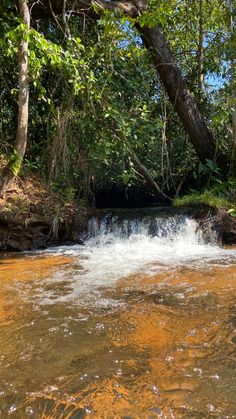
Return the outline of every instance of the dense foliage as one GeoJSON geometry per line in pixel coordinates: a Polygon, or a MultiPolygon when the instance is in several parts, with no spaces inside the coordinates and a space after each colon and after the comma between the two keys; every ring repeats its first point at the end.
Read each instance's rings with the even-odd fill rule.
{"type": "Polygon", "coordinates": [[[112,12],[104,12],[99,19],[94,20],[76,15],[57,16],[32,22],[31,29],[27,32],[12,1],[4,0],[0,9],[0,123],[1,154],[2,165],[9,157],[14,159],[14,145],[17,117],[18,70],[17,63],[17,45],[26,36],[29,43],[30,110],[27,150],[21,174],[27,169],[38,173],[46,179],[54,189],[61,191],[67,199],[75,195],[92,202],[95,188],[108,182],[120,182],[126,185],[144,182],[132,158],[133,152],[165,192],[173,196],[181,190],[182,185],[200,188],[206,183],[221,183],[225,175],[234,175],[234,156],[235,142],[232,116],[235,111],[235,90],[234,53],[236,46],[234,27],[235,11],[229,1],[211,0],[173,0],[169,2],[161,0],[151,0],[149,11],[140,16],[138,23],[152,25],[156,22],[161,26],[184,76],[206,120],[216,139],[218,151],[229,163],[223,176],[216,162],[208,161],[201,164],[172,106],[155,70],[150,53],[144,47],[135,26],[135,21],[121,16],[119,20],[112,12]]]}

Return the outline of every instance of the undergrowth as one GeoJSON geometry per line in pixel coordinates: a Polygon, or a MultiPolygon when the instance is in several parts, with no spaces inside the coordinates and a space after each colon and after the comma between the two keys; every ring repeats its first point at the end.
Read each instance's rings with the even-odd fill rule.
{"type": "Polygon", "coordinates": [[[225,182],[220,182],[214,185],[210,189],[206,189],[200,192],[191,190],[189,194],[182,197],[178,197],[174,199],[173,205],[177,207],[180,206],[188,206],[205,205],[213,207],[220,210],[221,209],[228,210],[231,215],[236,215],[236,179],[231,179],[225,182]]]}

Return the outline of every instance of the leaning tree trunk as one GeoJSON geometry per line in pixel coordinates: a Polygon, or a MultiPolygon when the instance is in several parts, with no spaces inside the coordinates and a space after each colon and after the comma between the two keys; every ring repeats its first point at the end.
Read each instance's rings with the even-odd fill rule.
{"type": "Polygon", "coordinates": [[[138,30],[142,37],[144,45],[150,50],[153,56],[155,65],[158,72],[174,108],[178,115],[201,161],[205,163],[205,159],[215,159],[216,147],[214,139],[205,122],[190,92],[166,42],[160,28],[157,25],[153,27],[143,26],[137,26],[138,30]]]}
{"type": "MultiPolygon", "coordinates": [[[[29,87],[28,84],[28,41],[23,35],[18,47],[18,56],[19,76],[18,83],[19,81],[18,104],[18,113],[16,138],[13,152],[6,167],[3,170],[0,182],[0,196],[8,189],[12,181],[19,171],[26,150],[27,142],[28,118],[29,87]]],[[[19,0],[19,15],[25,25],[26,31],[30,28],[30,17],[27,0],[19,0]]]]}
{"type": "Polygon", "coordinates": [[[198,92],[200,99],[203,92],[204,80],[203,68],[204,56],[204,0],[199,0],[199,31],[198,40],[197,57],[197,61],[198,71],[197,75],[198,87],[198,92]]]}
{"type": "MultiPolygon", "coordinates": [[[[193,98],[188,89],[184,79],[166,42],[161,30],[157,25],[153,27],[145,26],[140,26],[137,22],[136,26],[143,40],[144,45],[152,52],[156,68],[172,103],[202,163],[208,158],[214,160],[216,152],[216,145],[214,139],[205,122],[193,98]]],[[[115,12],[118,17],[120,13],[135,19],[148,9],[148,5],[145,0],[120,1],[104,0],[95,0],[96,9],[92,8],[93,0],[67,0],[66,5],[71,14],[81,14],[89,16],[93,19],[97,19],[102,12],[106,10],[111,10],[115,12]]],[[[64,0],[42,0],[34,3],[31,10],[33,18],[37,19],[47,17],[52,15],[52,10],[56,14],[63,14],[63,9],[64,0]]]]}
{"type": "Polygon", "coordinates": [[[169,201],[173,201],[173,199],[169,196],[163,192],[154,179],[149,171],[140,160],[134,150],[132,146],[126,137],[122,132],[119,132],[119,135],[114,134],[119,140],[120,138],[127,147],[131,158],[131,159],[136,167],[139,174],[143,177],[146,182],[148,186],[157,196],[161,195],[161,196],[169,201]]]}

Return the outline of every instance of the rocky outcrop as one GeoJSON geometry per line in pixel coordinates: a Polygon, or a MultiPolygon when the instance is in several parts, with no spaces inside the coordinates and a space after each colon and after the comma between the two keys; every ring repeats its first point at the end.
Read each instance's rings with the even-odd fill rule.
{"type": "Polygon", "coordinates": [[[50,221],[43,221],[31,222],[27,225],[18,223],[13,220],[12,221],[1,219],[0,222],[0,250],[20,251],[29,250],[33,249],[46,247],[50,239],[50,232],[51,228],[50,221]]]}
{"type": "Polygon", "coordinates": [[[65,218],[57,217],[46,219],[45,218],[41,219],[25,221],[19,221],[5,215],[0,216],[0,250],[5,251],[22,251],[40,249],[45,248],[49,246],[62,244],[66,242],[77,243],[81,242],[86,232],[87,224],[89,213],[86,209],[80,209],[77,213],[70,218],[66,217],[65,218]]]}
{"type": "Polygon", "coordinates": [[[228,214],[228,212],[224,210],[217,210],[213,208],[206,207],[200,209],[196,213],[196,219],[202,231],[205,240],[211,242],[216,242],[220,244],[230,244],[228,245],[236,244],[236,218],[228,214]]]}
{"type": "Polygon", "coordinates": [[[212,217],[211,224],[212,222],[212,229],[218,237],[219,242],[223,244],[236,244],[236,218],[231,216],[225,211],[220,211],[219,213],[212,217]]]}

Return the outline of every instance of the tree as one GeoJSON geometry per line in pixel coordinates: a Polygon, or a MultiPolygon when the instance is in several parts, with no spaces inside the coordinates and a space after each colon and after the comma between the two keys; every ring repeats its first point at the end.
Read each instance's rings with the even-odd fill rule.
{"type": "Polygon", "coordinates": [[[28,121],[28,116],[29,112],[28,108],[29,98],[28,63],[28,41],[27,32],[30,26],[30,18],[29,9],[27,4],[27,0],[19,0],[19,15],[23,22],[24,26],[22,37],[18,45],[19,88],[18,97],[18,113],[16,137],[14,149],[6,166],[3,171],[0,183],[0,195],[2,195],[7,189],[12,181],[19,171],[25,154],[27,143],[28,121]]]}
{"type": "MultiPolygon", "coordinates": [[[[225,73],[225,83],[211,89],[210,84],[214,78],[224,77],[224,63],[230,60],[225,58],[229,35],[229,26],[219,0],[202,1],[176,0],[167,4],[164,0],[150,0],[147,8],[145,3],[117,2],[99,0],[91,8],[91,0],[83,2],[69,0],[65,2],[53,0],[36,2],[28,0],[31,16],[31,27],[28,31],[29,65],[31,115],[29,123],[29,136],[25,167],[39,172],[57,189],[82,191],[80,196],[87,197],[90,185],[104,185],[107,181],[124,183],[128,186],[142,182],[146,176],[141,167],[146,167],[156,183],[165,194],[172,196],[189,173],[198,170],[199,158],[205,163],[206,156],[213,161],[215,156],[215,143],[206,125],[202,115],[208,120],[217,142],[217,151],[230,158],[232,151],[232,143],[229,133],[231,127],[229,113],[229,64],[225,73]],[[204,89],[199,96],[199,83],[204,75],[204,89]],[[184,130],[173,107],[175,108],[184,125],[184,130]],[[117,120],[117,129],[113,127],[113,119],[117,120]],[[186,79],[193,95],[191,95],[186,85],[186,79]],[[196,106],[198,99],[201,114],[196,106]],[[191,143],[186,133],[190,133],[191,143]],[[193,143],[198,155],[194,152],[193,143]]],[[[0,43],[2,50],[0,77],[1,92],[0,97],[0,134],[4,134],[5,146],[1,146],[3,162],[5,158],[5,149],[15,148],[13,143],[17,117],[16,94],[19,90],[16,69],[16,51],[19,39],[26,38],[24,25],[20,24],[16,7],[10,0],[6,0],[0,10],[0,43]],[[8,78],[10,68],[14,69],[8,78]]],[[[19,161],[14,151],[10,159],[15,171],[19,161]]],[[[157,189],[152,182],[152,187],[156,195],[157,189]]]]}
{"type": "MultiPolygon", "coordinates": [[[[130,2],[98,0],[94,4],[94,9],[92,1],[86,0],[81,3],[80,1],[74,2],[67,1],[66,5],[71,14],[76,13],[86,14],[93,18],[103,11],[107,10],[111,10],[118,14],[124,14],[129,18],[137,20],[136,27],[142,38],[144,44],[151,52],[158,72],[167,92],[171,102],[181,121],[202,163],[207,159],[215,159],[216,155],[216,145],[212,134],[209,130],[183,78],[174,58],[159,26],[151,24],[148,19],[148,8],[145,0],[130,2]],[[144,20],[139,18],[146,14],[145,23],[139,23],[144,20]]],[[[64,2],[60,0],[49,1],[45,0],[34,4],[32,8],[32,14],[33,18],[38,18],[48,16],[54,14],[62,14],[64,10],[64,2]]]]}
{"type": "MultiPolygon", "coordinates": [[[[236,60],[235,56],[236,38],[236,26],[235,22],[236,18],[236,13],[233,0],[228,0],[228,4],[230,20],[230,37],[229,48],[230,70],[231,93],[232,97],[232,134],[234,151],[233,153],[235,161],[236,158],[236,60]]],[[[234,166],[233,170],[235,176],[236,172],[236,164],[234,161],[234,166]]]]}
{"type": "Polygon", "coordinates": [[[152,52],[157,70],[164,85],[172,104],[180,119],[201,161],[204,162],[207,158],[212,160],[215,158],[216,150],[215,142],[212,135],[207,126],[183,78],[167,45],[160,28],[157,25],[151,28],[147,26],[141,27],[139,25],[139,31],[142,36],[144,43],[152,52]]]}

